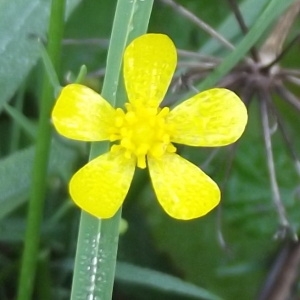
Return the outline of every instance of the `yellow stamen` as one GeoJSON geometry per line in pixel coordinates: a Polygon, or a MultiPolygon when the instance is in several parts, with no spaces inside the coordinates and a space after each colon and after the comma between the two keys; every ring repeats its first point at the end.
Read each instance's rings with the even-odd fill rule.
{"type": "MultiPolygon", "coordinates": [[[[111,138],[119,137],[120,142],[119,145],[124,151],[125,157],[135,157],[137,166],[141,168],[146,168],[146,156],[149,155],[155,158],[159,158],[166,152],[175,152],[176,149],[170,142],[171,127],[166,122],[166,117],[169,113],[169,108],[158,109],[146,107],[134,107],[128,103],[125,106],[127,110],[126,114],[122,109],[118,108],[116,112],[116,119],[114,123],[115,127],[111,129],[111,138]]],[[[115,146],[111,147],[113,151],[115,146]]]]}

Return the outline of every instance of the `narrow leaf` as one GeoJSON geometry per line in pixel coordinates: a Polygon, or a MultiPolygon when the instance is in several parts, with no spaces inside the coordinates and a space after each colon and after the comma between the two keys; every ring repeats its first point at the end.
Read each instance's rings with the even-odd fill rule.
{"type": "Polygon", "coordinates": [[[202,288],[173,276],[149,269],[122,262],[118,262],[116,272],[116,280],[130,284],[137,285],[154,289],[179,296],[183,296],[192,297],[197,299],[216,300],[221,300],[221,298],[202,288]]]}

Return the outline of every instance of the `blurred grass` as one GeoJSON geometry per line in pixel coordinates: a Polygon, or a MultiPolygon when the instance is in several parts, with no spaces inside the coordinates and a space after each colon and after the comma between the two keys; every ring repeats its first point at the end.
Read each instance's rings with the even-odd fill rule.
{"type": "MultiPolygon", "coordinates": [[[[250,119],[247,130],[240,143],[236,154],[234,166],[223,195],[223,230],[230,249],[229,253],[221,249],[217,240],[216,211],[204,218],[188,222],[173,221],[160,209],[150,185],[147,172],[139,171],[135,176],[135,182],[124,205],[123,214],[129,225],[128,231],[120,237],[119,260],[135,265],[169,274],[199,286],[225,299],[255,299],[269,269],[270,260],[280,246],[279,242],[272,241],[272,237],[277,228],[277,218],[272,205],[269,181],[265,164],[265,154],[257,106],[252,105],[250,109],[250,119]]],[[[14,116],[2,110],[0,119],[0,300],[10,300],[15,296],[16,280],[22,248],[26,216],[25,204],[28,199],[34,140],[24,125],[24,117],[34,128],[38,118],[41,64],[37,63],[38,54],[26,37],[32,33],[46,37],[47,5],[40,7],[39,1],[31,1],[37,4],[30,18],[24,20],[24,26],[15,30],[9,48],[0,58],[0,86],[2,91],[0,103],[7,102],[14,111],[14,116]],[[13,151],[10,147],[16,123],[21,129],[13,151]],[[18,90],[22,91],[23,108],[17,104],[18,90]]],[[[48,187],[42,232],[42,245],[39,255],[41,265],[36,276],[48,280],[46,289],[51,291],[50,299],[69,299],[73,262],[77,236],[79,212],[68,199],[67,184],[72,173],[85,162],[88,154],[87,147],[66,140],[55,135],[49,169],[48,187]]],[[[89,73],[104,68],[116,1],[74,1],[69,2],[78,5],[67,22],[65,37],[69,39],[102,39],[102,44],[63,45],[63,70],[60,76],[66,84],[68,72],[77,73],[80,66],[86,63],[89,73]]],[[[204,33],[192,24],[156,0],[148,31],[168,33],[179,48],[194,50],[201,48],[207,53],[221,53],[214,42],[204,33]]],[[[299,180],[280,137],[275,133],[274,138],[274,152],[282,196],[292,223],[299,230],[299,200],[297,196],[299,180]]],[[[230,37],[238,44],[243,38],[237,25],[225,25],[234,21],[225,1],[214,0],[210,1],[182,0],[181,4],[230,37]]],[[[147,293],[133,281],[128,285],[118,280],[114,293],[115,299],[175,299],[176,295],[170,294],[147,287],[147,293]]],[[[0,3],[0,54],[9,31],[9,26],[23,14],[21,3],[11,6],[7,0],[0,3]]],[[[280,110],[286,118],[295,148],[299,149],[299,114],[283,103],[279,103],[280,110]]],[[[224,168],[230,152],[226,148],[221,150],[205,171],[221,184],[224,179],[224,168]]],[[[249,26],[253,25],[268,1],[250,0],[238,2],[246,7],[244,13],[249,26]]],[[[210,149],[198,149],[182,148],[183,155],[199,165],[210,155],[210,149]]],[[[298,44],[285,58],[286,64],[298,66],[298,44]]],[[[102,86],[102,77],[88,77],[85,82],[99,91],[102,86]]],[[[296,24],[291,33],[298,32],[300,24],[296,24]]],[[[187,297],[177,296],[181,299],[190,299],[187,297]]]]}

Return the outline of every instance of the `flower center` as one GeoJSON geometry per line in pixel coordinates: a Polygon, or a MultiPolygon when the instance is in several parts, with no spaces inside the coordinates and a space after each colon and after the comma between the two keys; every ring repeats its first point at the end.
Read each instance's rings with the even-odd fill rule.
{"type": "Polygon", "coordinates": [[[176,148],[170,143],[170,136],[171,130],[170,125],[167,124],[165,119],[169,112],[169,108],[158,109],[141,107],[137,108],[133,108],[131,104],[127,103],[126,106],[127,112],[124,112],[121,108],[116,109],[115,125],[112,131],[110,141],[120,140],[120,145],[113,145],[111,149],[113,151],[117,149],[123,149],[126,157],[131,158],[133,155],[136,159],[138,168],[146,168],[146,156],[149,155],[155,158],[159,158],[166,152],[175,152],[176,148]]]}

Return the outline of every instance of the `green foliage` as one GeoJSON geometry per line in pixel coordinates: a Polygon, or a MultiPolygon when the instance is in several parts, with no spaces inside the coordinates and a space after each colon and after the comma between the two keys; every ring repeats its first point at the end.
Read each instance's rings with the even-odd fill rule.
{"type": "MultiPolygon", "coordinates": [[[[36,41],[37,38],[44,40],[46,39],[46,32],[48,24],[50,5],[50,0],[43,1],[35,0],[29,0],[25,1],[19,0],[14,1],[0,1],[0,47],[0,86],[1,90],[0,101],[0,107],[12,97],[20,85],[24,82],[30,71],[35,65],[40,55],[39,45],[36,41]]],[[[69,0],[68,16],[74,8],[79,2],[79,0],[69,0]]]]}
{"type": "Polygon", "coordinates": [[[205,290],[192,284],[183,281],[175,277],[152,270],[151,269],[143,268],[126,263],[119,262],[117,266],[116,273],[116,280],[122,282],[136,286],[142,286],[147,287],[150,289],[159,290],[165,293],[172,293],[177,296],[199,299],[216,300],[220,300],[222,299],[205,290]]]}
{"type": "MultiPolygon", "coordinates": [[[[123,208],[123,217],[128,223],[128,229],[120,238],[114,298],[120,299],[255,299],[265,281],[274,257],[284,243],[272,239],[278,228],[278,216],[273,205],[258,103],[250,104],[248,127],[237,147],[230,175],[226,175],[226,168],[230,159],[230,147],[220,148],[209,164],[205,164],[208,157],[213,153],[212,149],[179,148],[183,156],[200,166],[223,187],[220,227],[217,210],[198,220],[184,222],[171,219],[159,207],[146,172],[138,170],[134,178],[134,182],[123,208]],[[223,249],[218,239],[221,231],[228,246],[223,249]]],[[[41,54],[36,38],[46,41],[50,4],[50,0],[1,0],[0,5],[0,109],[0,299],[6,300],[15,298],[26,223],[27,209],[36,141],[36,126],[40,113],[40,76],[43,66],[38,62],[41,54]]],[[[238,1],[247,24],[250,29],[248,35],[243,35],[225,1],[211,1],[183,0],[178,2],[208,23],[237,47],[234,53],[227,50],[188,20],[160,1],[155,1],[148,32],[160,32],[169,34],[179,48],[198,51],[223,58],[223,63],[206,79],[199,83],[201,87],[214,84],[242,60],[252,45],[260,45],[268,35],[271,25],[292,1],[272,0],[252,0],[238,1]]],[[[46,202],[43,221],[37,278],[34,299],[69,299],[70,294],[79,219],[79,211],[68,198],[68,181],[76,169],[88,160],[86,147],[53,135],[48,170],[46,202]]],[[[86,64],[88,72],[84,82],[98,91],[102,90],[103,76],[95,76],[103,71],[106,66],[107,52],[117,1],[90,1],[69,0],[62,56],[62,73],[57,75],[63,85],[76,76],[82,64],[86,64]]],[[[275,166],[281,195],[289,220],[297,233],[300,226],[299,191],[299,176],[281,135],[276,130],[272,137],[275,166]]],[[[280,99],[274,99],[283,118],[294,148],[299,152],[299,114],[280,99]]],[[[288,66],[297,67],[299,53],[293,49],[285,58],[288,66]]],[[[299,30],[298,22],[291,32],[299,30]]],[[[299,88],[293,88],[294,93],[299,94],[299,88]]]]}
{"type": "MultiPolygon", "coordinates": [[[[0,200],[0,220],[2,219],[15,210],[27,200],[31,179],[32,167],[34,155],[34,149],[32,146],[25,149],[20,150],[0,160],[0,187],[1,191],[0,200]]],[[[66,181],[68,180],[76,159],[76,152],[71,147],[67,147],[63,144],[54,140],[52,144],[52,150],[49,162],[49,174],[52,175],[59,176],[66,181]]]]}

